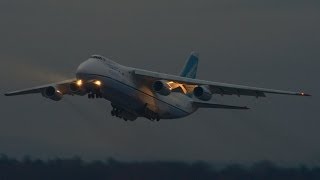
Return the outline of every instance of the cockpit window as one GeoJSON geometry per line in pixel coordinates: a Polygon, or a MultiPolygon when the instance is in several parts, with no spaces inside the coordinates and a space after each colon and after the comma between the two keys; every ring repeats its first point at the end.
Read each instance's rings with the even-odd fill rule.
{"type": "Polygon", "coordinates": [[[90,57],[96,59],[97,59],[105,61],[107,59],[103,57],[98,55],[94,55],[90,57]]]}
{"type": "Polygon", "coordinates": [[[99,55],[92,55],[91,58],[99,60],[107,64],[118,64],[116,63],[111,60],[99,55]]]}

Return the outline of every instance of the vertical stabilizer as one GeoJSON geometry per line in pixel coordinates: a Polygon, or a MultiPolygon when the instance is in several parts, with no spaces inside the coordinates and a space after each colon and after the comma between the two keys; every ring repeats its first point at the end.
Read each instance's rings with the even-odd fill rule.
{"type": "Polygon", "coordinates": [[[195,52],[192,52],[190,56],[188,58],[185,64],[183,69],[180,74],[181,78],[182,77],[192,78],[195,79],[197,74],[197,70],[199,57],[199,54],[195,52]]]}

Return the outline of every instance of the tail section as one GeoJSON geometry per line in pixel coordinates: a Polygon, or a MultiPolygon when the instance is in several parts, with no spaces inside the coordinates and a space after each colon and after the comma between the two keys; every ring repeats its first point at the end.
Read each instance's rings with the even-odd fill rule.
{"type": "Polygon", "coordinates": [[[192,52],[188,59],[187,60],[183,69],[180,74],[181,78],[182,77],[192,78],[195,79],[197,74],[197,70],[199,57],[199,54],[195,52],[192,52]]]}

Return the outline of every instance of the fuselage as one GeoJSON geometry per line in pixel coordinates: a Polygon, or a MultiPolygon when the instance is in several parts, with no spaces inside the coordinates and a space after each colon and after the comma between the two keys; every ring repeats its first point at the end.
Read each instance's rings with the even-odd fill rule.
{"type": "Polygon", "coordinates": [[[134,72],[135,68],[127,67],[119,64],[101,56],[94,55],[87,60],[80,64],[76,72],[76,77],[85,81],[98,80],[102,82],[100,90],[102,97],[111,102],[113,106],[125,110],[132,118],[137,117],[146,117],[149,115],[155,115],[160,119],[174,119],[188,116],[198,109],[192,105],[192,98],[180,92],[173,92],[166,96],[164,96],[152,91],[151,84],[136,77],[133,72],[134,72]]]}

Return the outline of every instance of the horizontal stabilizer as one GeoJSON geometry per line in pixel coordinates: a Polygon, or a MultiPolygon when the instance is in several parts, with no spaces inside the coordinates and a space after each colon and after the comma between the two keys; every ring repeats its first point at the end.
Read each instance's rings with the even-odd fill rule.
{"type": "Polygon", "coordinates": [[[234,109],[245,110],[249,109],[248,107],[244,106],[234,106],[230,105],[218,104],[210,102],[204,102],[198,101],[194,101],[193,103],[196,107],[203,108],[212,108],[227,109],[234,109]]]}

